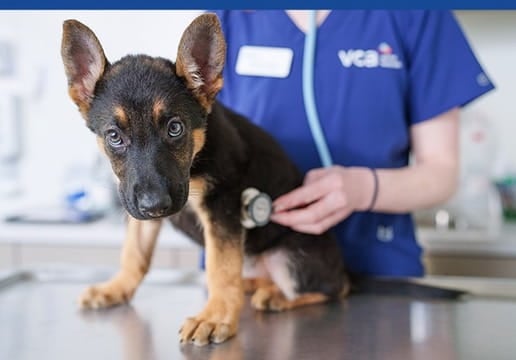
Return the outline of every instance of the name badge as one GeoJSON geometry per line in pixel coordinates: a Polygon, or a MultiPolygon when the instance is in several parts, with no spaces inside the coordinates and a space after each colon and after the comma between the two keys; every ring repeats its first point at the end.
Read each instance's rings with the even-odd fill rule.
{"type": "Polygon", "coordinates": [[[281,78],[285,78],[289,75],[291,68],[293,56],[293,50],[289,48],[256,46],[246,46],[248,45],[240,47],[238,55],[235,70],[238,75],[255,76],[281,78]]]}

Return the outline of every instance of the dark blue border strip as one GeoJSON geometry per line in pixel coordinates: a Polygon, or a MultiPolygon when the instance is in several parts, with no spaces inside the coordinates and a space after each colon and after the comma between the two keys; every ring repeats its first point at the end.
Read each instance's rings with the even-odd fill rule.
{"type": "Polygon", "coordinates": [[[268,0],[215,1],[211,0],[91,0],[0,0],[0,9],[9,10],[39,9],[43,10],[60,9],[124,9],[133,10],[138,9],[142,10],[161,9],[284,9],[288,8],[293,9],[323,8],[334,9],[464,9],[516,9],[516,0],[411,0],[284,0],[280,1],[268,0]]]}

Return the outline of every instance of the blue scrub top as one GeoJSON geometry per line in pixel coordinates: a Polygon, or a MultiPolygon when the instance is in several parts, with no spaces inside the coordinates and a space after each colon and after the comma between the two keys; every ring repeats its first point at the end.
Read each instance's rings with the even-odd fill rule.
{"type": "MultiPolygon", "coordinates": [[[[454,107],[465,105],[494,87],[476,59],[452,14],[446,11],[332,11],[318,29],[317,36],[314,79],[315,99],[323,130],[335,164],[379,168],[399,168],[408,165],[410,151],[410,126],[429,119],[454,107]]],[[[303,172],[322,166],[307,121],[302,94],[302,66],[305,35],[296,26],[284,11],[219,11],[219,15],[228,45],[223,88],[218,98],[221,102],[247,117],[273,135],[303,172]],[[236,70],[240,49],[244,45],[286,48],[294,51],[288,74],[285,78],[239,74],[236,70]]],[[[422,251],[416,240],[413,221],[410,214],[388,214],[368,212],[356,212],[334,228],[349,270],[362,274],[404,276],[421,276],[424,272],[421,260],[422,251]]]]}

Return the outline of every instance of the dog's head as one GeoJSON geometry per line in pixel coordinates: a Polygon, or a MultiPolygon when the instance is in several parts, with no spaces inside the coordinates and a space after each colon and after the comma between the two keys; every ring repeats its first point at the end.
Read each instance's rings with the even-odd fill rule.
{"type": "Polygon", "coordinates": [[[100,148],[109,158],[119,182],[119,191],[122,203],[128,212],[137,219],[145,219],[168,216],[180,210],[186,203],[189,192],[190,169],[195,155],[204,147],[206,120],[216,95],[223,85],[222,72],[225,56],[225,43],[217,16],[207,13],[194,20],[185,31],[180,41],[176,64],[161,58],[154,58],[143,55],[127,56],[112,64],[108,62],[98,39],[89,28],[75,20],[67,20],[63,26],[62,57],[68,82],[70,96],[77,105],[89,128],[96,134],[100,148]]]}

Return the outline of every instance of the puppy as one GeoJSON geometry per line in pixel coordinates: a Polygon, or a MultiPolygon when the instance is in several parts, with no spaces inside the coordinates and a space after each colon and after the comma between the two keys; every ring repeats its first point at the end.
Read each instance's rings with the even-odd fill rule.
{"type": "Polygon", "coordinates": [[[247,188],[255,188],[266,193],[273,199],[301,185],[303,177],[279,146],[267,133],[216,101],[216,96],[223,85],[222,72],[225,60],[225,42],[218,19],[214,14],[204,14],[195,19],[184,32],[179,45],[176,62],[142,55],[129,55],[113,63],[108,62],[99,41],[89,28],[74,19],[63,24],[62,55],[71,99],[75,102],[88,127],[96,136],[99,147],[110,160],[118,185],[120,200],[129,215],[126,238],[122,252],[120,270],[110,281],[90,287],[80,296],[80,305],[85,308],[106,307],[128,302],[147,273],[155,244],[163,219],[170,219],[176,226],[205,247],[207,284],[209,295],[205,307],[196,316],[186,319],[180,331],[180,342],[190,341],[198,345],[222,342],[236,334],[244,298],[244,290],[252,292],[251,303],[255,309],[279,311],[340,298],[347,294],[350,287],[338,245],[328,232],[318,236],[299,233],[273,223],[251,229],[244,228],[241,223],[242,193],[247,188]]]}

